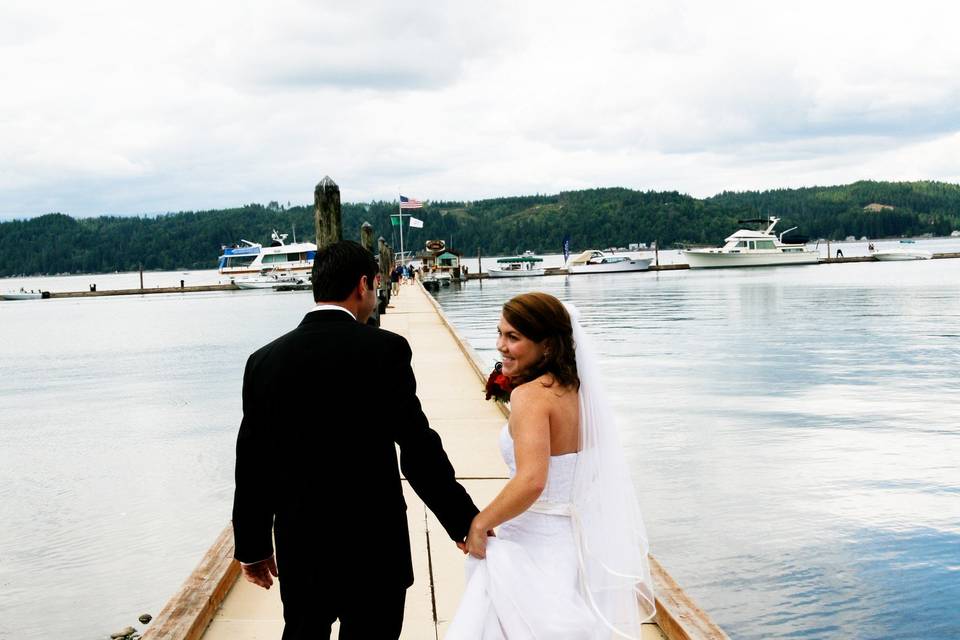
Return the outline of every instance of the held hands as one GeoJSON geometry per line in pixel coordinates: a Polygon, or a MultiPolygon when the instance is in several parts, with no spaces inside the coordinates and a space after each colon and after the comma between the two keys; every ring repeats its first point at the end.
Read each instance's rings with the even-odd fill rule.
{"type": "Polygon", "coordinates": [[[487,541],[487,537],[495,537],[494,529],[488,529],[477,522],[476,517],[471,525],[465,542],[457,543],[457,547],[464,553],[469,553],[473,556],[481,559],[485,558],[487,541]]]}
{"type": "Polygon", "coordinates": [[[273,577],[278,577],[278,571],[274,555],[269,558],[253,564],[242,565],[244,577],[250,582],[265,589],[270,589],[273,583],[273,577]]]}

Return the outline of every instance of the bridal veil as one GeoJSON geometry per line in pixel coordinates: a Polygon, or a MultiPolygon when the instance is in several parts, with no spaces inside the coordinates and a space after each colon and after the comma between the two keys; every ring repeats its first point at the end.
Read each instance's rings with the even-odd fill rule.
{"type": "Polygon", "coordinates": [[[564,303],[571,319],[578,375],[580,379],[580,450],[577,462],[572,497],[572,512],[579,564],[581,589],[590,606],[606,627],[618,637],[640,639],[641,624],[654,616],[655,606],[648,557],[649,545],[631,476],[619,438],[614,416],[603,386],[597,350],[580,323],[579,311],[573,304],[564,303]]]}

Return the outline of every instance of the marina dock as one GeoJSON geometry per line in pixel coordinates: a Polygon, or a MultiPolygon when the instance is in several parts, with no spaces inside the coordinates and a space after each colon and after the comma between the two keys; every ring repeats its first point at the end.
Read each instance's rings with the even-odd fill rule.
{"type": "MultiPolygon", "coordinates": [[[[64,292],[38,291],[44,299],[98,297],[161,294],[214,292],[219,291],[241,291],[240,287],[231,282],[226,284],[214,284],[166,287],[115,289],[64,292]]],[[[847,263],[880,262],[872,256],[821,257],[816,264],[843,264],[847,263]]],[[[673,263],[671,264],[651,264],[646,272],[685,270],[690,269],[690,265],[683,263],[673,263]]],[[[960,252],[932,253],[931,259],[960,259],[960,252]]],[[[563,267],[547,267],[543,275],[568,275],[567,269],[563,267]]],[[[463,280],[487,279],[489,275],[485,272],[463,274],[463,280]]],[[[303,285],[281,285],[277,291],[303,290],[303,285]]],[[[0,301],[4,301],[1,292],[0,301]]],[[[645,273],[642,271],[633,273],[645,273]]]]}
{"type": "MultiPolygon", "coordinates": [[[[383,327],[406,337],[411,344],[419,397],[431,425],[440,435],[459,479],[481,508],[494,497],[506,481],[508,472],[497,447],[497,435],[507,416],[507,408],[484,399],[483,387],[486,375],[467,343],[458,335],[430,294],[419,284],[404,285],[381,320],[383,327]]],[[[254,640],[279,638],[283,627],[281,602],[276,585],[267,592],[241,579],[238,563],[233,560],[232,528],[228,524],[195,570],[146,630],[143,640],[254,640]]],[[[439,523],[404,481],[416,584],[408,590],[402,638],[411,640],[442,639],[455,612],[464,587],[464,557],[447,536],[439,523]]],[[[681,589],[655,559],[651,561],[659,611],[654,622],[644,626],[643,640],[723,640],[728,637],[681,589]]],[[[376,590],[371,585],[370,615],[377,615],[376,590]]]]}

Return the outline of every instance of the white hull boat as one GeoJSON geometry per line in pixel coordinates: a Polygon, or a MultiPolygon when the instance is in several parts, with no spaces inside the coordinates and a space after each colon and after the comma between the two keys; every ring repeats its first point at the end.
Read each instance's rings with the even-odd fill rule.
{"type": "Polygon", "coordinates": [[[41,299],[43,296],[42,292],[38,291],[25,291],[21,289],[20,291],[11,291],[0,295],[4,300],[26,300],[41,299]]]}
{"type": "Polygon", "coordinates": [[[891,249],[875,251],[872,254],[875,259],[881,261],[899,261],[922,260],[927,260],[932,259],[932,252],[916,249],[891,249]]]}
{"type": "Polygon", "coordinates": [[[545,275],[545,270],[541,269],[509,270],[497,269],[488,269],[488,276],[492,278],[524,277],[541,276],[545,275]]]}
{"type": "Polygon", "coordinates": [[[497,260],[498,267],[487,270],[488,276],[492,278],[521,277],[526,277],[541,276],[545,275],[545,269],[536,266],[544,260],[538,257],[533,256],[529,251],[521,256],[501,258],[497,260]]]}
{"type": "Polygon", "coordinates": [[[220,274],[231,276],[241,276],[266,273],[271,270],[297,274],[302,277],[308,277],[311,272],[314,258],[317,248],[315,244],[307,242],[284,244],[288,234],[280,234],[274,229],[270,246],[264,248],[261,244],[243,240],[232,246],[225,246],[218,262],[218,270],[220,274]]]}
{"type": "Polygon", "coordinates": [[[784,235],[794,229],[789,229],[778,236],[773,233],[773,229],[780,219],[772,216],[765,220],[751,220],[739,222],[762,222],[768,224],[765,231],[755,231],[742,229],[725,239],[724,247],[716,248],[683,250],[683,254],[691,268],[706,268],[772,266],[815,264],[820,260],[818,252],[806,249],[804,244],[793,244],[783,241],[784,235]]]}
{"type": "Polygon", "coordinates": [[[302,285],[307,282],[307,278],[298,276],[291,274],[266,274],[261,276],[241,279],[235,279],[234,283],[238,288],[246,290],[257,289],[272,289],[279,286],[302,285]]]}
{"type": "Polygon", "coordinates": [[[571,260],[567,267],[567,273],[573,274],[614,273],[624,272],[647,271],[653,258],[632,258],[625,256],[612,256],[598,250],[587,250],[571,260]]]}

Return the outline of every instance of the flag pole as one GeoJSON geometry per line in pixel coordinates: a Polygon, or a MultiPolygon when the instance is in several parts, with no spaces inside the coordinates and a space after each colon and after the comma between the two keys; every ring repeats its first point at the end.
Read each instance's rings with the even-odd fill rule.
{"type": "Polygon", "coordinates": [[[402,207],[401,195],[398,186],[398,216],[400,224],[400,252],[401,264],[407,264],[404,255],[403,224],[402,218],[403,214],[402,207]]]}

